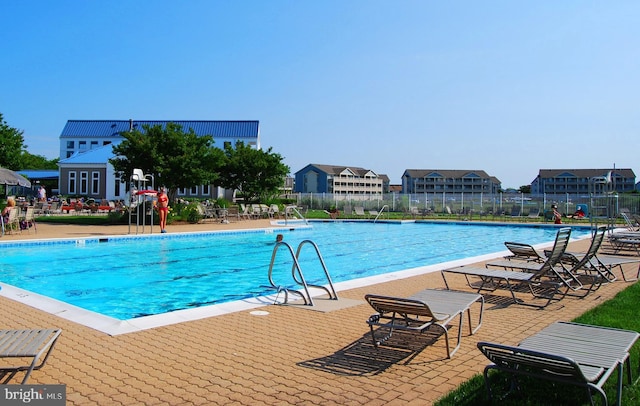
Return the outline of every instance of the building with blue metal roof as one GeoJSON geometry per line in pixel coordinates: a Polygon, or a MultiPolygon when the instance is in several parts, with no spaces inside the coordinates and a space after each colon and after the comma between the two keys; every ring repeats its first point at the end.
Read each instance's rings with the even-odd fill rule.
{"type": "MultiPolygon", "coordinates": [[[[90,197],[96,199],[120,200],[124,198],[127,186],[118,180],[108,160],[114,157],[112,147],[123,141],[122,133],[136,129],[144,132],[144,126],[165,126],[169,123],[180,124],[185,132],[192,130],[199,136],[211,135],[217,147],[222,148],[226,145],[235,145],[238,140],[256,149],[261,149],[260,143],[259,122],[255,120],[241,121],[170,120],[68,120],[60,136],[59,187],[61,195],[73,195],[90,197]]],[[[225,191],[210,185],[193,185],[192,187],[179,190],[177,194],[187,197],[216,198],[225,191]]]]}
{"type": "Polygon", "coordinates": [[[60,136],[60,159],[71,157],[75,152],[82,152],[102,146],[122,141],[121,133],[137,129],[142,131],[144,125],[153,126],[160,125],[164,128],[169,122],[181,125],[185,133],[191,129],[198,135],[212,135],[218,147],[223,148],[219,141],[230,142],[234,145],[236,141],[243,141],[246,145],[250,145],[257,149],[261,149],[259,139],[259,121],[227,121],[179,120],[68,120],[60,136]]]}

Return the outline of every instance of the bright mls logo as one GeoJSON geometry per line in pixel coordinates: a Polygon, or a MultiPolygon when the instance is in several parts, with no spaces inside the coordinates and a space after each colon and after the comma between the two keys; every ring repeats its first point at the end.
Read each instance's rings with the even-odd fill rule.
{"type": "Polygon", "coordinates": [[[25,404],[37,406],[64,406],[66,402],[66,385],[2,385],[0,388],[0,404],[4,406],[25,405],[25,404]]]}

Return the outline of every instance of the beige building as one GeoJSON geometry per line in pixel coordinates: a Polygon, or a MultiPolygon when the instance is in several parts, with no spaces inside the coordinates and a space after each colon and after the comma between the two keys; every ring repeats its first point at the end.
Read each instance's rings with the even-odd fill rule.
{"type": "Polygon", "coordinates": [[[295,186],[294,191],[298,193],[330,193],[340,195],[379,195],[388,192],[389,186],[389,180],[388,176],[382,174],[378,174],[373,170],[356,167],[313,164],[309,164],[295,174],[295,186]]]}

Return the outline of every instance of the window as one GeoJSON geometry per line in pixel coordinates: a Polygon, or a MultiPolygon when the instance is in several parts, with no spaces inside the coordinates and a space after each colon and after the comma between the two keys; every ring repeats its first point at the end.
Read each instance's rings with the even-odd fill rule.
{"type": "Polygon", "coordinates": [[[223,146],[226,150],[227,147],[231,147],[231,142],[227,141],[225,141],[223,145],[223,146]]]}
{"type": "Polygon", "coordinates": [[[94,195],[98,195],[100,192],[100,172],[96,171],[94,171],[93,173],[92,171],[91,188],[91,194],[94,195]]]}
{"type": "Polygon", "coordinates": [[[65,148],[70,149],[74,149],[75,147],[75,142],[73,141],[67,141],[67,147],[65,148]]]}
{"type": "Polygon", "coordinates": [[[191,186],[190,193],[192,195],[196,195],[198,194],[198,190],[197,186],[193,186],[192,188],[191,186]]]}
{"type": "Polygon", "coordinates": [[[115,197],[119,197],[121,195],[120,192],[121,188],[121,184],[120,179],[115,179],[114,191],[114,195],[115,197]]]}
{"type": "Polygon", "coordinates": [[[180,195],[186,195],[186,189],[184,188],[178,188],[178,190],[177,194],[180,195]]]}
{"type": "Polygon", "coordinates": [[[88,193],[88,172],[84,171],[83,171],[81,172],[80,173],[80,182],[79,193],[83,195],[87,195],[88,193]]]}
{"type": "Polygon", "coordinates": [[[202,195],[207,196],[209,196],[211,192],[210,191],[210,185],[202,185],[202,195]]]}
{"type": "Polygon", "coordinates": [[[68,174],[68,193],[71,194],[76,194],[76,172],[71,170],[68,174]]]}
{"type": "Polygon", "coordinates": [[[106,145],[108,145],[112,143],[111,141],[103,141],[103,146],[106,145]]]}
{"type": "Polygon", "coordinates": [[[91,149],[94,149],[98,147],[98,141],[91,141],[90,146],[91,149]]]}
{"type": "Polygon", "coordinates": [[[72,151],[67,151],[66,156],[66,158],[68,158],[73,155],[74,152],[72,151]]]}
{"type": "Polygon", "coordinates": [[[87,149],[87,142],[85,141],[79,141],[78,144],[79,150],[81,150],[82,151],[87,149]]]}

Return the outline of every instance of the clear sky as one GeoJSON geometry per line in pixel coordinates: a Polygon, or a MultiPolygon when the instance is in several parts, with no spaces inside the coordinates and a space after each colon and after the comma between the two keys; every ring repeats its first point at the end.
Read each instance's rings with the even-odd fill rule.
{"type": "Polygon", "coordinates": [[[640,1],[539,0],[535,1],[328,0],[148,1],[25,0],[2,2],[0,111],[9,125],[23,130],[29,152],[56,159],[59,153],[59,136],[68,119],[201,120],[260,120],[262,146],[282,155],[292,174],[310,163],[363,167],[389,176],[392,183],[400,183],[404,169],[481,169],[501,180],[504,188],[529,184],[541,169],[630,167],[640,179],[640,1]]]}

